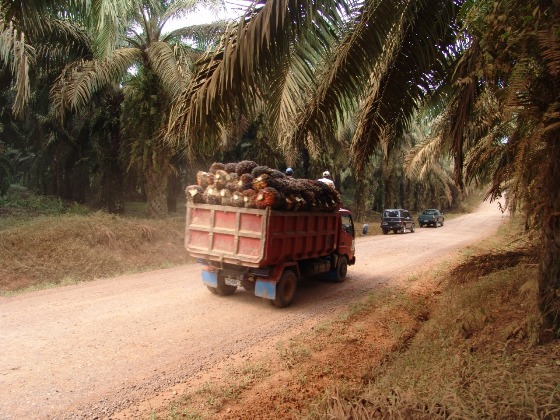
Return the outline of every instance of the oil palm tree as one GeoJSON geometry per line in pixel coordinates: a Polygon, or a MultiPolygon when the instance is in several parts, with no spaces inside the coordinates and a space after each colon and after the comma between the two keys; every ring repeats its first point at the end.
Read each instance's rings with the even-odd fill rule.
{"type": "Polygon", "coordinates": [[[0,65],[9,69],[12,79],[9,86],[14,89],[15,95],[12,107],[14,114],[21,118],[33,91],[32,82],[45,69],[40,67],[46,63],[51,66],[69,59],[73,54],[82,52],[92,44],[84,30],[87,24],[94,26],[103,42],[97,44],[106,46],[111,44],[113,29],[126,7],[133,0],[118,0],[110,2],[106,0],[0,0],[0,65]],[[74,25],[77,21],[81,22],[81,26],[74,25]]]}
{"type": "Polygon", "coordinates": [[[528,225],[540,231],[542,243],[539,288],[540,303],[543,316],[560,336],[560,246],[558,240],[560,229],[560,150],[558,143],[560,132],[560,5],[554,1],[534,1],[501,0],[473,2],[464,10],[465,30],[472,41],[456,74],[456,98],[450,110],[455,122],[448,130],[456,157],[464,158],[465,178],[490,182],[489,197],[496,198],[506,193],[511,210],[522,209],[527,218],[528,225]]]}
{"type": "Polygon", "coordinates": [[[186,0],[163,1],[155,0],[134,1],[118,23],[116,47],[104,56],[100,55],[77,61],[67,66],[58,78],[51,91],[54,106],[62,117],[65,112],[84,109],[93,97],[103,88],[123,86],[125,111],[122,116],[123,136],[128,139],[127,159],[129,168],[137,171],[141,177],[151,215],[162,218],[167,214],[166,195],[168,178],[174,169],[171,163],[173,158],[180,150],[172,146],[166,141],[163,129],[166,125],[171,101],[186,89],[193,72],[193,65],[201,52],[196,46],[197,40],[212,39],[223,27],[222,23],[184,28],[165,33],[165,25],[172,18],[180,18],[193,11],[201,2],[186,0]]]}
{"type": "MultiPolygon", "coordinates": [[[[352,156],[357,179],[363,179],[362,170],[377,147],[384,150],[387,157],[405,128],[408,118],[432,86],[445,76],[454,43],[454,19],[458,9],[453,1],[424,0],[414,1],[329,1],[320,3],[303,1],[276,0],[257,3],[223,40],[220,51],[206,57],[205,68],[173,108],[170,129],[175,138],[189,143],[193,133],[205,133],[202,139],[211,150],[222,129],[227,126],[234,109],[247,114],[254,112],[254,104],[265,102],[273,140],[283,149],[289,161],[293,155],[305,150],[317,158],[317,151],[328,151],[332,143],[340,142],[333,150],[345,150],[352,156]],[[341,143],[339,133],[350,121],[357,121],[351,142],[341,143]]],[[[336,158],[336,153],[323,159],[333,162],[336,158]]]]}
{"type": "Polygon", "coordinates": [[[455,177],[458,185],[473,184],[487,187],[487,197],[493,200],[506,195],[510,211],[521,210],[527,219],[527,226],[540,231],[542,244],[539,285],[540,306],[545,319],[560,335],[560,247],[555,239],[559,236],[560,192],[559,180],[560,152],[557,142],[560,131],[560,71],[560,6],[554,1],[528,1],[503,0],[466,2],[461,10],[462,32],[461,43],[466,47],[457,64],[451,81],[453,89],[447,91],[447,104],[425,143],[420,145],[409,158],[410,166],[415,170],[428,166],[442,154],[452,153],[455,160],[455,177]]]}

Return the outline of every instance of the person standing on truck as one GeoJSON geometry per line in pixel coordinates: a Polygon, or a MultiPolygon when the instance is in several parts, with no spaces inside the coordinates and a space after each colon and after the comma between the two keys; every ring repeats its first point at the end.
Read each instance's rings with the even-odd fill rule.
{"type": "Polygon", "coordinates": [[[328,185],[332,188],[335,189],[335,185],[333,180],[329,171],[324,171],[323,173],[323,177],[317,180],[324,183],[328,185]]]}

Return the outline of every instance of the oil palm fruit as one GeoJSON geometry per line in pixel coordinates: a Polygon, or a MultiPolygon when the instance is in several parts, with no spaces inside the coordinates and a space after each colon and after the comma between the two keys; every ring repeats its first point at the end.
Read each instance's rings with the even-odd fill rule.
{"type": "Polygon", "coordinates": [[[238,191],[234,191],[233,193],[232,191],[231,205],[233,206],[240,207],[244,207],[244,203],[245,203],[243,194],[242,193],[238,191]]]}
{"type": "Polygon", "coordinates": [[[253,168],[251,172],[252,176],[255,178],[256,178],[264,174],[270,175],[271,174],[273,170],[270,168],[266,166],[258,166],[254,168],[253,168]]]}
{"type": "Polygon", "coordinates": [[[255,202],[255,198],[257,194],[255,190],[251,189],[248,189],[242,192],[244,203],[244,207],[249,208],[254,208],[256,207],[255,202]]]}
{"type": "Polygon", "coordinates": [[[197,185],[189,185],[191,186],[187,186],[185,190],[186,196],[187,201],[193,203],[203,203],[205,202],[203,194],[204,194],[204,190],[201,186],[197,185]]]}
{"type": "Polygon", "coordinates": [[[208,172],[202,171],[198,171],[196,175],[197,184],[203,188],[203,189],[207,188],[209,183],[208,180],[209,175],[208,172]]]}
{"type": "Polygon", "coordinates": [[[252,170],[259,165],[253,161],[248,160],[244,160],[239,162],[238,161],[236,168],[236,173],[240,176],[244,174],[251,174],[252,170]]]}
{"type": "Polygon", "coordinates": [[[217,170],[223,170],[225,169],[225,165],[222,163],[218,162],[214,162],[210,167],[209,172],[210,172],[215,174],[217,170]]]}
{"type": "Polygon", "coordinates": [[[215,187],[211,186],[205,190],[204,195],[205,202],[208,204],[221,204],[221,197],[218,190],[215,187]]]}
{"type": "Polygon", "coordinates": [[[271,186],[270,183],[270,178],[268,174],[264,173],[254,178],[253,183],[252,182],[253,189],[258,190],[271,186]]]}
{"type": "Polygon", "coordinates": [[[254,180],[251,174],[245,173],[240,176],[238,183],[238,188],[237,188],[239,191],[243,191],[254,188],[253,187],[252,185],[254,180]]]}
{"type": "Polygon", "coordinates": [[[229,174],[224,170],[219,169],[215,171],[214,180],[214,186],[218,189],[220,190],[226,188],[226,185],[230,178],[229,174]]]}
{"type": "Polygon", "coordinates": [[[271,169],[271,170],[269,173],[270,176],[274,178],[287,178],[285,173],[281,171],[275,169],[271,169]]]}
{"type": "Polygon", "coordinates": [[[261,209],[269,207],[276,209],[282,205],[281,197],[277,190],[270,187],[266,187],[258,191],[255,199],[255,203],[256,207],[261,209]]]}
{"type": "Polygon", "coordinates": [[[222,205],[231,206],[232,204],[232,192],[225,188],[219,191],[219,194],[221,198],[221,203],[222,205]]]}
{"type": "Polygon", "coordinates": [[[227,173],[235,173],[237,169],[237,163],[226,163],[224,169],[227,173]]]}

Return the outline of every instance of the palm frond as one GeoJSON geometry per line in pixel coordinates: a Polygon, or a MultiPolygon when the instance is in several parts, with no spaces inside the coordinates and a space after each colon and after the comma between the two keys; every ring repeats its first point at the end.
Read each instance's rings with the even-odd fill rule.
{"type": "Polygon", "coordinates": [[[180,28],[179,28],[170,32],[162,37],[162,41],[167,42],[171,42],[176,39],[179,39],[192,45],[192,46],[200,51],[204,51],[211,47],[215,47],[216,42],[225,32],[227,28],[227,22],[224,21],[214,22],[215,23],[196,25],[180,28]]]}
{"type": "Polygon", "coordinates": [[[428,137],[411,149],[405,158],[404,165],[405,174],[406,174],[408,178],[422,180],[431,169],[436,167],[438,158],[442,149],[442,136],[437,135],[435,136],[428,137]]]}
{"type": "Polygon", "coordinates": [[[96,49],[95,53],[97,59],[103,59],[109,55],[115,50],[122,28],[127,26],[127,22],[130,22],[133,16],[133,12],[137,7],[140,2],[139,0],[90,0],[85,3],[86,7],[86,26],[93,30],[96,49]]]}
{"type": "MultiPolygon", "coordinates": [[[[205,132],[208,138],[215,137],[219,131],[219,126],[227,122],[233,110],[238,110],[248,115],[252,114],[253,104],[262,98],[262,87],[269,87],[267,82],[275,80],[278,70],[285,73],[286,67],[279,64],[283,58],[290,57],[290,51],[295,42],[301,39],[301,34],[306,31],[332,31],[341,20],[337,2],[332,1],[324,2],[318,5],[310,1],[276,0],[264,2],[256,2],[253,9],[242,19],[236,27],[231,27],[223,37],[217,52],[207,55],[201,62],[202,70],[189,89],[190,93],[179,100],[172,110],[172,122],[170,129],[175,138],[188,139],[194,131],[205,132]]],[[[282,90],[277,88],[276,94],[282,90]]]]}
{"type": "Polygon", "coordinates": [[[168,44],[164,42],[152,42],[145,51],[147,59],[151,67],[165,87],[171,98],[177,97],[186,87],[186,81],[188,81],[184,72],[185,68],[181,69],[176,57],[175,50],[168,44]]]}
{"type": "Polygon", "coordinates": [[[417,106],[420,99],[433,90],[444,76],[448,63],[446,52],[454,40],[453,22],[457,12],[453,2],[434,0],[410,2],[407,8],[402,11],[402,21],[398,22],[398,27],[395,53],[384,56],[388,64],[379,68],[378,76],[373,77],[372,87],[363,105],[353,144],[353,155],[359,168],[363,166],[374,149],[384,142],[389,149],[394,144],[393,140],[405,129],[410,116],[417,106]]]}
{"type": "Polygon", "coordinates": [[[83,107],[91,100],[92,96],[106,86],[118,83],[128,70],[133,64],[142,60],[142,54],[140,50],[132,48],[125,49],[123,48],[115,51],[111,57],[104,60],[81,60],[71,64],[65,68],[54,84],[51,90],[51,95],[54,108],[61,116],[65,110],[69,110],[74,111],[83,107]]]}
{"type": "Polygon", "coordinates": [[[317,88],[309,104],[303,112],[298,123],[302,136],[306,133],[321,133],[317,137],[328,138],[329,134],[324,132],[324,128],[334,125],[352,115],[358,106],[357,98],[363,97],[363,88],[387,47],[385,40],[391,40],[391,30],[394,26],[396,20],[402,13],[403,2],[389,2],[367,1],[361,10],[351,12],[350,16],[356,20],[350,20],[344,37],[333,51],[332,57],[328,57],[328,66],[326,71],[318,74],[317,88]]]}
{"type": "Polygon", "coordinates": [[[36,47],[36,54],[38,67],[45,73],[53,70],[58,72],[64,66],[72,59],[87,58],[92,56],[93,52],[93,41],[87,34],[84,29],[69,20],[62,20],[45,15],[41,26],[34,29],[29,33],[33,38],[33,43],[36,47]]]}
{"type": "Polygon", "coordinates": [[[27,41],[26,35],[16,27],[12,21],[8,22],[0,19],[0,61],[9,67],[12,74],[15,79],[16,95],[12,108],[15,114],[21,116],[24,108],[31,94],[29,75],[30,69],[35,64],[35,50],[27,41]]]}

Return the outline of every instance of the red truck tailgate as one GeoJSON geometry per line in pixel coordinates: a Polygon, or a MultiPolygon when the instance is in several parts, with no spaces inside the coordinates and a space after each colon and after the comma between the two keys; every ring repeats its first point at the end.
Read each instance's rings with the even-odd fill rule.
{"type": "Polygon", "coordinates": [[[241,208],[226,206],[187,203],[187,212],[185,246],[192,257],[243,265],[253,267],[262,267],[287,261],[293,261],[327,255],[334,251],[339,230],[339,213],[301,212],[287,212],[241,208]]]}

